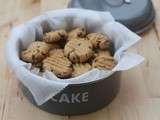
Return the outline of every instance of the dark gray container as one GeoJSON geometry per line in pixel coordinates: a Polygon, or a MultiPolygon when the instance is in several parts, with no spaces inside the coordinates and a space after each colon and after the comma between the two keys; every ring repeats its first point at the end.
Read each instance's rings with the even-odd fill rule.
{"type": "Polygon", "coordinates": [[[100,11],[110,11],[111,13],[117,21],[123,24],[131,30],[137,33],[141,33],[148,29],[153,23],[154,21],[155,15],[155,11],[152,4],[151,0],[72,0],[69,5],[68,7],[71,8],[79,8],[90,9],[100,11]],[[131,2],[126,2],[129,1],[131,2]]]}
{"type": "Polygon", "coordinates": [[[63,115],[77,115],[84,114],[96,111],[101,108],[106,107],[104,106],[109,105],[116,96],[119,91],[120,87],[120,72],[117,72],[105,79],[100,80],[92,82],[80,84],[70,85],[67,87],[53,98],[48,101],[42,105],[40,106],[38,106],[34,100],[32,95],[28,89],[21,84],[21,87],[24,94],[29,100],[31,103],[35,105],[41,109],[50,113],[53,113],[63,115]]]}

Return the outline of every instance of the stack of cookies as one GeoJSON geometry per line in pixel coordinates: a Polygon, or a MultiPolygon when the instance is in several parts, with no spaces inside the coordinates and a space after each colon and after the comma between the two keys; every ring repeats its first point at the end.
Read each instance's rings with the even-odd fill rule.
{"type": "Polygon", "coordinates": [[[37,67],[38,69],[39,67],[42,72],[47,71],[53,72],[57,77],[61,78],[65,78],[76,77],[89,71],[94,68],[97,68],[103,70],[112,70],[115,65],[115,63],[110,51],[112,44],[110,40],[105,34],[101,33],[87,33],[86,29],[82,27],[78,28],[76,28],[68,32],[67,33],[64,29],[49,32],[44,34],[43,39],[43,41],[36,41],[31,43],[25,51],[24,49],[21,53],[21,59],[26,62],[32,64],[32,67],[37,67]]]}

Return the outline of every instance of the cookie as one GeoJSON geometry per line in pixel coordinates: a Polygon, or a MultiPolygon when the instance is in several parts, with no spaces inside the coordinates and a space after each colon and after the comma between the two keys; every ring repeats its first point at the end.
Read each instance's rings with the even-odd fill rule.
{"type": "Polygon", "coordinates": [[[72,74],[73,69],[72,68],[72,63],[68,60],[69,59],[63,56],[57,55],[53,54],[55,55],[52,55],[43,60],[43,69],[46,71],[47,70],[54,73],[57,77],[62,78],[67,78],[71,76],[72,74]]]}
{"type": "Polygon", "coordinates": [[[90,64],[86,63],[82,64],[77,64],[73,65],[74,72],[72,73],[72,77],[76,77],[85,73],[91,70],[92,68],[90,64]]]}
{"type": "Polygon", "coordinates": [[[85,28],[81,27],[74,29],[69,32],[68,35],[68,39],[67,40],[69,41],[75,38],[81,38],[85,37],[87,33],[86,32],[85,28]]]}
{"type": "Polygon", "coordinates": [[[65,57],[64,54],[63,49],[54,49],[50,51],[49,52],[49,56],[53,56],[51,55],[56,56],[65,57]]]}
{"type": "Polygon", "coordinates": [[[111,44],[111,42],[107,36],[101,33],[92,33],[87,35],[87,39],[90,41],[94,48],[98,48],[102,50],[110,48],[111,44]]]}
{"type": "Polygon", "coordinates": [[[26,62],[31,63],[36,63],[40,62],[45,58],[47,57],[49,51],[49,47],[46,43],[38,41],[34,41],[36,42],[32,42],[26,50],[21,52],[21,59],[26,62]]]}
{"type": "Polygon", "coordinates": [[[65,30],[61,29],[61,30],[52,31],[45,34],[43,38],[44,42],[49,43],[54,43],[59,41],[64,40],[67,38],[67,34],[65,30]]]}
{"type": "Polygon", "coordinates": [[[94,68],[103,69],[106,70],[104,69],[110,70],[114,68],[115,67],[115,63],[113,58],[110,54],[109,52],[105,52],[103,51],[102,53],[101,51],[93,61],[92,66],[94,68]]]}
{"type": "Polygon", "coordinates": [[[77,39],[69,41],[65,46],[64,51],[65,56],[69,58],[69,61],[70,59],[73,63],[77,63],[81,62],[79,63],[85,62],[91,58],[93,54],[92,45],[90,42],[82,38],[77,38],[77,39]]]}

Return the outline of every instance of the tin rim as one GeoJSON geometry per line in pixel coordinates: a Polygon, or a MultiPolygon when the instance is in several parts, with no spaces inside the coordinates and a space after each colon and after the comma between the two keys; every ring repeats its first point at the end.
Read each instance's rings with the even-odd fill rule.
{"type": "Polygon", "coordinates": [[[148,21],[143,27],[139,28],[139,30],[135,31],[137,34],[141,34],[146,31],[150,28],[151,28],[154,23],[155,18],[156,14],[154,8],[153,8],[152,12],[148,21]]]}

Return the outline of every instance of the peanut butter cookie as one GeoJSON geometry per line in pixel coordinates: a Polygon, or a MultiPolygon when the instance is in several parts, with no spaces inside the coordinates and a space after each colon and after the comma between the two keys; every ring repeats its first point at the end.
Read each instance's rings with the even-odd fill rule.
{"type": "Polygon", "coordinates": [[[101,51],[93,61],[92,66],[93,68],[104,69],[110,70],[114,68],[115,67],[115,63],[113,58],[110,54],[109,52],[105,52],[103,51],[102,53],[101,51]]]}
{"type": "Polygon", "coordinates": [[[54,73],[57,77],[62,78],[67,78],[71,76],[72,74],[73,69],[72,68],[72,64],[66,57],[54,54],[50,56],[43,60],[43,69],[46,70],[47,70],[54,73]]]}
{"type": "Polygon", "coordinates": [[[34,42],[32,42],[27,49],[21,52],[21,59],[26,62],[31,63],[37,63],[41,61],[45,58],[47,57],[49,51],[49,47],[48,44],[44,43],[45,42],[36,41],[34,42]]]}
{"type": "Polygon", "coordinates": [[[109,48],[111,46],[111,42],[107,36],[101,33],[92,33],[87,35],[87,39],[90,41],[94,48],[98,48],[102,50],[109,48]]]}
{"type": "Polygon", "coordinates": [[[61,30],[52,31],[45,34],[43,38],[43,40],[47,43],[54,43],[59,41],[64,40],[67,38],[67,34],[65,30],[61,29],[61,30]]]}
{"type": "Polygon", "coordinates": [[[69,41],[75,38],[81,38],[85,37],[87,33],[86,32],[85,28],[81,27],[74,29],[69,32],[68,35],[68,41],[69,41]]]}
{"type": "Polygon", "coordinates": [[[77,63],[81,62],[79,63],[85,62],[91,58],[93,54],[92,45],[89,41],[85,40],[82,40],[82,38],[77,38],[77,39],[69,41],[65,46],[64,51],[65,56],[69,58],[73,63],[77,63]]]}
{"type": "Polygon", "coordinates": [[[50,51],[49,52],[49,56],[55,55],[56,56],[64,57],[64,54],[63,49],[54,49],[50,51]]]}
{"type": "Polygon", "coordinates": [[[91,70],[92,68],[90,64],[86,63],[82,64],[77,64],[73,65],[74,72],[72,74],[73,77],[76,77],[85,73],[91,70]]]}

